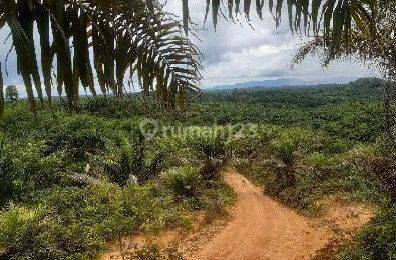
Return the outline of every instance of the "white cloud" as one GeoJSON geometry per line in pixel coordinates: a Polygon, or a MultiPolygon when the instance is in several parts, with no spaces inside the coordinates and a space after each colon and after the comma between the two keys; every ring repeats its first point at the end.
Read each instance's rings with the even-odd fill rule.
{"type": "MultiPolygon", "coordinates": [[[[200,45],[205,56],[205,70],[203,74],[205,79],[205,85],[229,84],[239,82],[258,80],[280,77],[294,77],[314,82],[322,82],[371,76],[375,76],[374,72],[357,63],[348,61],[332,63],[329,68],[323,69],[320,65],[319,60],[315,58],[308,58],[292,72],[289,65],[293,55],[301,44],[308,39],[292,35],[289,29],[287,21],[283,21],[278,29],[269,11],[264,13],[263,22],[258,18],[253,9],[250,17],[253,30],[242,16],[238,16],[241,22],[236,24],[221,18],[216,32],[214,32],[212,23],[208,23],[205,30],[199,30],[198,34],[202,41],[200,45]]],[[[205,7],[205,1],[190,1],[191,16],[194,22],[202,25],[205,7]]],[[[169,0],[168,9],[181,15],[181,5],[179,0],[169,0]]]]}
{"type": "MultiPolygon", "coordinates": [[[[205,57],[203,62],[205,69],[203,73],[204,79],[204,86],[235,83],[240,82],[280,77],[294,77],[315,82],[332,81],[340,77],[356,78],[374,75],[371,71],[356,63],[350,62],[335,62],[327,69],[321,68],[317,59],[309,58],[300,65],[293,71],[288,68],[293,54],[304,39],[293,37],[289,30],[287,21],[283,21],[280,28],[276,28],[274,20],[269,12],[265,12],[263,21],[259,20],[253,9],[251,15],[252,19],[251,24],[254,29],[251,28],[242,15],[238,15],[239,22],[226,21],[220,17],[216,33],[211,22],[211,15],[209,15],[207,24],[203,30],[203,24],[205,13],[205,0],[190,0],[191,17],[196,24],[197,33],[201,41],[197,40],[190,36],[202,50],[205,57]]],[[[16,55],[12,53],[8,62],[9,76],[5,78],[5,83],[20,85],[22,80],[16,73],[16,55]]],[[[181,16],[181,0],[168,0],[167,9],[181,16]]],[[[3,65],[4,72],[4,61],[10,45],[10,40],[7,45],[0,48],[0,59],[3,65]]],[[[0,33],[0,40],[2,44],[9,31],[3,29],[0,33]]]]}

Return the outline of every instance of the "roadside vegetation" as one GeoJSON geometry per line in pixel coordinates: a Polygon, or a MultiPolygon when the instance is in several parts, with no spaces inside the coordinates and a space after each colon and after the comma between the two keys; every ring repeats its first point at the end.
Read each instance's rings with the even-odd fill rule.
{"type": "MultiPolygon", "coordinates": [[[[255,91],[251,90],[198,94],[202,77],[201,52],[187,37],[191,23],[188,0],[181,1],[183,15],[182,20],[164,10],[165,1],[97,1],[89,0],[29,1],[1,0],[0,5],[0,28],[10,32],[5,42],[13,40],[8,54],[16,52],[18,74],[22,76],[28,100],[20,100],[15,85],[3,90],[3,74],[0,68],[0,259],[70,259],[93,258],[106,249],[106,243],[128,234],[155,233],[173,227],[191,228],[195,213],[204,211],[208,221],[223,215],[234,199],[233,191],[222,181],[221,170],[232,165],[264,188],[267,193],[287,205],[308,214],[317,212],[316,201],[325,196],[341,194],[351,200],[371,203],[379,209],[376,217],[339,256],[352,259],[396,259],[396,216],[395,212],[396,168],[395,134],[393,112],[395,69],[395,0],[346,1],[338,0],[316,1],[269,1],[268,8],[279,27],[282,11],[287,5],[290,31],[314,36],[314,40],[305,44],[295,55],[291,65],[299,64],[308,54],[319,55],[324,66],[334,60],[353,57],[377,67],[387,81],[363,80],[343,86],[325,86],[314,88],[255,91]],[[143,94],[129,95],[130,90],[136,78],[143,94]],[[80,98],[80,85],[93,96],[80,98]],[[53,86],[55,82],[59,99],[53,99],[53,86]],[[95,88],[94,74],[97,79],[101,97],[95,88]]],[[[231,21],[243,10],[248,21],[253,1],[230,1],[226,4],[231,21]]],[[[167,253],[151,245],[137,253],[136,258],[157,258],[167,253]]],[[[211,11],[214,28],[218,24],[220,1],[207,0],[206,15],[211,11]]],[[[256,0],[256,13],[262,18],[265,2],[256,0]]]]}
{"type": "Polygon", "coordinates": [[[190,228],[197,212],[205,212],[208,221],[224,215],[228,207],[234,200],[233,192],[223,181],[220,172],[227,166],[232,166],[264,188],[265,192],[287,205],[309,215],[318,212],[315,201],[329,195],[340,194],[352,200],[371,203],[379,209],[377,216],[358,236],[356,244],[341,255],[345,258],[390,259],[395,256],[396,149],[381,138],[381,99],[374,80],[362,80],[345,86],[324,86],[320,88],[288,89],[258,91],[206,93],[200,98],[190,100],[191,109],[184,112],[160,110],[154,102],[143,105],[141,96],[137,94],[124,99],[81,99],[80,113],[64,110],[59,102],[52,111],[39,110],[36,117],[27,111],[25,100],[8,103],[4,119],[0,125],[0,176],[1,180],[0,253],[2,257],[17,259],[24,258],[37,259],[91,258],[106,250],[106,242],[119,239],[126,234],[157,233],[162,230],[177,227],[190,228]],[[141,123],[148,120],[156,121],[157,132],[149,138],[141,123]],[[171,131],[177,127],[185,132],[171,131]]]}
{"type": "Polygon", "coordinates": [[[217,147],[211,144],[211,139],[192,136],[185,141],[175,138],[152,140],[146,141],[139,131],[138,120],[125,118],[121,120],[112,120],[83,113],[76,114],[59,109],[52,111],[40,111],[36,118],[26,111],[26,102],[22,101],[9,106],[6,117],[1,123],[0,146],[1,209],[0,218],[0,253],[2,257],[14,259],[72,259],[96,256],[106,248],[106,242],[127,235],[143,233],[157,233],[165,228],[180,227],[189,228],[192,224],[193,213],[205,210],[208,221],[224,214],[227,205],[233,201],[233,192],[223,182],[220,173],[225,150],[216,152],[216,158],[212,157],[212,150],[216,151],[217,147]],[[208,150],[201,148],[207,145],[208,150]]]}

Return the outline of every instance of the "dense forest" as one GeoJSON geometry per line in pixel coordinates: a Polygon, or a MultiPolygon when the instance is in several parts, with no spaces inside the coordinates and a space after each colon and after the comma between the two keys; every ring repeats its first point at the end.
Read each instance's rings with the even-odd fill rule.
{"type": "MultiPolygon", "coordinates": [[[[232,167],[265,189],[266,194],[306,215],[321,214],[314,202],[326,196],[340,194],[351,201],[369,203],[377,208],[374,219],[351,241],[345,242],[328,256],[346,259],[391,259],[395,257],[396,225],[395,217],[396,149],[382,138],[383,104],[380,88],[382,80],[364,79],[344,85],[256,90],[234,90],[218,92],[205,92],[189,97],[187,111],[168,110],[155,101],[148,102],[145,95],[138,94],[128,95],[121,99],[114,97],[81,97],[78,112],[67,110],[59,100],[53,100],[53,110],[38,109],[36,116],[27,112],[27,100],[7,101],[4,119],[0,124],[0,199],[0,256],[5,259],[63,259],[94,258],[107,249],[107,243],[132,234],[157,233],[162,230],[180,227],[188,229],[193,225],[195,214],[204,212],[207,223],[224,216],[235,200],[235,194],[223,180],[221,173],[226,167],[232,167]]],[[[141,257],[150,255],[162,259],[177,253],[166,251],[153,251],[149,248],[130,256],[139,259],[156,259],[141,257]]]]}

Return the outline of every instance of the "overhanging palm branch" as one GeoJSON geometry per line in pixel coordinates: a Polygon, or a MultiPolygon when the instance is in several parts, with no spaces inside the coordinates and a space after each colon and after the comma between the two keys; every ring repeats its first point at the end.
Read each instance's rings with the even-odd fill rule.
{"type": "Polygon", "coordinates": [[[42,75],[47,96],[51,102],[51,68],[55,57],[57,62],[56,77],[58,93],[62,94],[65,90],[69,107],[74,108],[78,100],[80,84],[95,96],[94,75],[91,63],[94,67],[100,88],[103,94],[112,92],[119,97],[123,96],[125,75],[129,70],[129,81],[137,77],[144,92],[155,91],[165,107],[172,107],[177,95],[181,96],[179,104],[183,107],[185,93],[199,88],[200,78],[200,54],[196,47],[182,34],[183,25],[169,14],[162,11],[162,7],[157,1],[97,0],[5,0],[0,2],[0,28],[8,25],[11,30],[18,61],[18,71],[23,77],[31,107],[34,112],[36,106],[32,86],[33,80],[39,98],[42,100],[41,80],[36,57],[32,26],[36,20],[40,37],[42,75]],[[53,37],[52,43],[49,39],[51,32],[53,37]],[[91,62],[91,53],[93,54],[93,61],[91,62]]]}
{"type": "MultiPolygon", "coordinates": [[[[261,0],[206,0],[206,18],[211,8],[213,23],[216,28],[221,6],[227,6],[230,19],[236,16],[243,14],[249,21],[254,4],[258,15],[261,19],[266,8],[272,14],[278,26],[282,19],[282,10],[287,7],[288,19],[290,27],[293,32],[299,32],[302,30],[308,35],[325,35],[328,39],[331,35],[333,44],[336,44],[342,41],[348,41],[351,35],[351,31],[357,29],[366,35],[367,37],[376,38],[376,26],[375,22],[377,15],[396,3],[394,0],[271,0],[267,1],[261,0]]],[[[187,28],[189,19],[188,0],[183,0],[184,23],[187,28]]]]}
{"type": "Polygon", "coordinates": [[[3,80],[2,71],[2,67],[0,62],[0,118],[2,118],[4,113],[4,102],[5,104],[4,95],[3,80]]]}
{"type": "Polygon", "coordinates": [[[309,55],[317,55],[321,57],[323,66],[327,66],[333,60],[349,58],[355,58],[367,63],[376,68],[381,72],[383,77],[387,79],[387,83],[382,86],[384,91],[385,123],[387,135],[390,139],[394,141],[395,137],[391,130],[396,123],[395,108],[392,104],[396,98],[395,84],[396,78],[396,6],[389,6],[376,16],[376,26],[375,39],[369,37],[359,29],[355,29],[350,32],[350,38],[346,41],[336,42],[330,37],[323,36],[317,37],[313,40],[303,45],[298,51],[294,57],[292,62],[292,66],[301,62],[309,55]]]}
{"type": "Polygon", "coordinates": [[[118,95],[122,95],[124,86],[123,78],[128,69],[131,75],[135,72],[143,92],[155,91],[164,104],[169,107],[174,101],[170,91],[176,83],[178,94],[184,95],[185,91],[198,90],[201,77],[199,72],[201,68],[199,61],[200,53],[196,46],[183,36],[181,30],[182,26],[180,22],[173,19],[167,14],[163,12],[156,6],[151,5],[134,7],[139,10],[147,8],[146,12],[124,12],[120,13],[113,11],[129,7],[127,5],[119,5],[119,1],[113,5],[108,4],[102,11],[98,11],[93,4],[84,5],[84,9],[92,16],[96,27],[93,31],[93,38],[98,40],[94,43],[95,65],[100,72],[98,78],[105,84],[104,89],[111,90],[118,95]],[[100,23],[104,20],[112,20],[112,28],[106,24],[100,23]],[[116,62],[116,66],[107,66],[111,61],[116,62]]]}
{"type": "Polygon", "coordinates": [[[381,71],[384,77],[390,80],[396,80],[396,5],[386,9],[382,9],[381,13],[377,14],[374,23],[376,24],[375,29],[376,38],[368,37],[366,33],[355,26],[350,32],[348,40],[338,41],[331,37],[331,34],[319,36],[304,44],[297,52],[292,61],[292,66],[301,62],[309,55],[319,55],[322,59],[322,65],[327,66],[333,60],[348,58],[356,58],[375,67],[381,71]]]}

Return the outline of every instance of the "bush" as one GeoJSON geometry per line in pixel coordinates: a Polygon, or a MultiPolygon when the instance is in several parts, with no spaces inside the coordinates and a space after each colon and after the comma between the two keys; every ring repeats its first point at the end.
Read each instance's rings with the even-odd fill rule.
{"type": "Polygon", "coordinates": [[[183,167],[173,168],[168,171],[165,175],[164,181],[166,186],[178,197],[184,197],[186,198],[191,197],[198,196],[201,191],[201,187],[202,183],[201,177],[196,169],[191,166],[185,166],[183,167]]]}
{"type": "Polygon", "coordinates": [[[270,193],[276,193],[282,190],[287,188],[294,187],[296,184],[295,166],[298,153],[300,150],[300,146],[304,139],[306,133],[302,130],[296,129],[297,130],[286,131],[281,133],[277,138],[273,139],[271,143],[272,153],[275,159],[272,163],[271,171],[274,175],[275,179],[272,180],[272,182],[276,182],[276,185],[272,187],[270,193]]]}
{"type": "Polygon", "coordinates": [[[94,162],[96,168],[102,168],[98,171],[103,171],[109,178],[113,182],[122,186],[127,184],[128,180],[136,178],[140,183],[145,183],[157,177],[164,168],[165,152],[159,148],[154,151],[149,150],[145,143],[144,138],[139,132],[126,133],[121,131],[114,134],[114,141],[113,146],[109,149],[105,155],[95,158],[94,162]]]}
{"type": "Polygon", "coordinates": [[[0,247],[6,250],[0,254],[0,256],[10,259],[69,259],[87,257],[93,257],[104,245],[104,240],[80,224],[66,225],[59,220],[57,215],[52,214],[51,212],[41,207],[29,208],[21,206],[11,205],[9,209],[0,215],[0,247]]]}
{"type": "Polygon", "coordinates": [[[102,121],[86,116],[77,116],[73,117],[64,117],[61,124],[53,126],[50,130],[45,139],[46,148],[45,153],[50,154],[59,152],[65,155],[69,159],[75,161],[86,161],[89,156],[99,154],[105,150],[109,135],[106,131],[107,128],[102,121]]]}
{"type": "Polygon", "coordinates": [[[311,143],[315,142],[314,141],[314,134],[310,131],[303,129],[294,128],[296,129],[288,129],[283,131],[275,138],[271,141],[272,152],[275,157],[283,162],[286,166],[291,167],[295,164],[296,156],[300,153],[305,153],[309,152],[312,148],[311,143]]]}
{"type": "Polygon", "coordinates": [[[144,146],[143,142],[141,138],[134,138],[133,134],[128,135],[128,136],[121,132],[116,135],[116,144],[119,148],[115,150],[114,161],[110,161],[110,163],[106,164],[105,170],[108,173],[111,180],[112,181],[120,185],[125,185],[129,177],[132,175],[136,177],[143,177],[144,167],[144,146]]]}
{"type": "Polygon", "coordinates": [[[306,178],[310,178],[314,182],[323,182],[328,180],[332,178],[339,178],[339,172],[346,169],[342,169],[342,163],[340,155],[331,155],[315,152],[300,160],[298,165],[298,169],[301,174],[306,178]]]}
{"type": "Polygon", "coordinates": [[[0,201],[0,207],[5,204],[10,200],[19,200],[29,198],[33,192],[53,186],[60,183],[62,178],[60,171],[62,167],[60,159],[56,155],[44,156],[41,151],[43,146],[41,143],[36,143],[18,144],[0,137],[0,182],[1,180],[0,192],[1,196],[0,201]]]}
{"type": "Polygon", "coordinates": [[[202,128],[198,131],[201,133],[194,134],[187,136],[187,144],[193,151],[198,158],[204,160],[211,160],[215,159],[224,161],[227,157],[228,152],[227,147],[226,136],[219,131],[219,133],[216,129],[206,128],[202,128]]]}
{"type": "Polygon", "coordinates": [[[341,255],[341,258],[346,259],[370,259],[374,260],[379,259],[396,259],[396,206],[394,205],[389,208],[385,210],[381,213],[372,221],[370,225],[363,230],[359,235],[357,243],[358,242],[356,246],[348,250],[341,255]]]}
{"type": "Polygon", "coordinates": [[[214,129],[205,129],[209,131],[208,134],[203,128],[201,134],[187,136],[187,145],[191,150],[193,154],[199,161],[202,165],[201,173],[203,178],[210,180],[218,179],[219,175],[218,173],[221,167],[226,164],[227,160],[229,157],[229,144],[226,140],[226,136],[222,135],[222,133],[217,131],[214,129]]]}
{"type": "Polygon", "coordinates": [[[123,235],[139,232],[156,232],[169,225],[175,225],[181,220],[177,207],[173,206],[165,197],[159,198],[155,197],[151,186],[141,186],[131,185],[121,189],[117,185],[106,183],[100,183],[82,188],[56,188],[43,192],[40,197],[36,198],[37,204],[32,203],[28,206],[10,204],[9,208],[0,213],[0,249],[5,249],[5,251],[0,250],[0,256],[15,259],[23,258],[34,259],[68,259],[93,258],[105,248],[105,242],[123,235]]]}
{"type": "Polygon", "coordinates": [[[351,151],[346,158],[348,163],[358,171],[363,174],[364,177],[374,184],[378,184],[378,189],[384,190],[389,194],[392,201],[396,203],[396,163],[393,157],[392,158],[392,153],[385,155],[381,152],[381,146],[374,146],[360,145],[351,151]]]}
{"type": "Polygon", "coordinates": [[[159,259],[166,260],[182,260],[184,259],[181,253],[179,252],[177,247],[174,247],[160,248],[157,244],[150,242],[136,249],[131,253],[128,253],[127,256],[132,259],[141,260],[161,260],[159,259]]]}
{"type": "Polygon", "coordinates": [[[232,140],[230,149],[232,149],[233,154],[238,157],[249,157],[249,158],[261,156],[263,154],[267,154],[269,147],[271,141],[274,137],[280,130],[280,128],[272,126],[261,125],[257,125],[247,124],[245,130],[241,132],[240,138],[232,140]]]}

